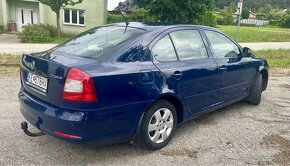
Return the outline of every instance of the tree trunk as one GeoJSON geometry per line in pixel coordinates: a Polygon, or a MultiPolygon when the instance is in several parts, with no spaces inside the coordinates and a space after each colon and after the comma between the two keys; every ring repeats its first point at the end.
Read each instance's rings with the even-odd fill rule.
{"type": "Polygon", "coordinates": [[[104,24],[107,24],[108,14],[108,8],[107,10],[108,4],[108,0],[105,0],[104,14],[104,24]]]}
{"type": "Polygon", "coordinates": [[[57,36],[60,37],[61,35],[60,22],[60,12],[58,12],[60,11],[56,12],[57,24],[57,36]]]}

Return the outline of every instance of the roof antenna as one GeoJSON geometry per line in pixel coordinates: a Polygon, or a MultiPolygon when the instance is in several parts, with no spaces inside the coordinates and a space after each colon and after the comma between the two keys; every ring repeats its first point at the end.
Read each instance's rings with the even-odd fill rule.
{"type": "Polygon", "coordinates": [[[124,15],[119,6],[118,9],[120,12],[124,20],[125,20],[126,26],[124,33],[125,34],[127,30],[129,23],[127,19],[124,15]]]}

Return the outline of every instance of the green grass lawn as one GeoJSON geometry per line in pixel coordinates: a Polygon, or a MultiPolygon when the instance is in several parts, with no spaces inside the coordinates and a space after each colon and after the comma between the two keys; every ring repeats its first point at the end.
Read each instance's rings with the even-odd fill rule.
{"type": "Polygon", "coordinates": [[[42,41],[34,42],[36,41],[30,42],[32,41],[27,41],[24,43],[34,43],[41,44],[39,43],[45,44],[43,43],[56,44],[60,44],[64,42],[74,36],[62,36],[60,37],[51,38],[51,40],[47,41],[42,41]]]}
{"type": "Polygon", "coordinates": [[[19,72],[19,67],[15,66],[9,66],[11,65],[6,66],[2,65],[1,64],[19,64],[20,62],[20,60],[22,56],[18,55],[14,55],[0,54],[0,69],[0,74],[18,74],[19,72]]]}
{"type": "Polygon", "coordinates": [[[0,66],[0,75],[3,74],[7,75],[8,73],[8,75],[11,74],[16,75],[14,74],[19,74],[19,67],[12,67],[4,66],[0,66]]]}
{"type": "Polygon", "coordinates": [[[255,51],[254,54],[258,57],[262,57],[267,59],[269,64],[270,68],[286,68],[290,69],[290,50],[287,50],[281,49],[279,50],[267,50],[255,51]]]}
{"type": "Polygon", "coordinates": [[[21,57],[20,55],[12,55],[4,54],[0,54],[0,64],[19,64],[21,57]]]}
{"type": "MultiPolygon", "coordinates": [[[[241,26],[240,29],[240,33],[239,42],[290,42],[290,28],[286,29],[288,28],[270,27],[251,27],[241,26]]],[[[237,26],[219,26],[217,27],[230,36],[235,40],[236,40],[236,36],[237,26]]]]}
{"type": "Polygon", "coordinates": [[[60,44],[71,38],[73,36],[62,36],[58,38],[53,38],[53,41],[49,43],[57,44],[60,44]]]}

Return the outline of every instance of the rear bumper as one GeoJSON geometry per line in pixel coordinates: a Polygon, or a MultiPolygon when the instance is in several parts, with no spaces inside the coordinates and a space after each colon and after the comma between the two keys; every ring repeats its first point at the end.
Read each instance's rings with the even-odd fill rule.
{"type": "Polygon", "coordinates": [[[140,119],[144,110],[146,109],[150,102],[143,102],[108,108],[93,110],[76,110],[59,108],[43,102],[31,96],[22,90],[20,90],[19,94],[20,108],[21,112],[28,122],[43,132],[66,141],[89,145],[100,145],[117,143],[130,141],[133,137],[140,119]],[[54,133],[59,132],[80,137],[79,139],[65,138],[54,133]]]}

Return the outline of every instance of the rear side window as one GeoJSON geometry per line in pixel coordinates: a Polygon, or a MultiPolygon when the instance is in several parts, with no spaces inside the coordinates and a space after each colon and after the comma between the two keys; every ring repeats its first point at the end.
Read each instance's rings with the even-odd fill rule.
{"type": "Polygon", "coordinates": [[[180,30],[182,31],[178,31],[170,33],[172,40],[176,49],[179,60],[194,60],[208,58],[207,52],[203,42],[200,34],[198,30],[180,30]]]}
{"type": "Polygon", "coordinates": [[[177,57],[173,46],[170,37],[167,35],[161,39],[153,46],[152,50],[153,54],[157,60],[162,62],[171,61],[177,61],[177,57]]]}
{"type": "Polygon", "coordinates": [[[206,30],[205,29],[205,34],[206,34],[212,46],[212,48],[211,48],[214,58],[223,58],[228,57],[226,58],[235,57],[239,57],[240,55],[240,51],[238,47],[238,46],[225,36],[217,32],[206,30]]]}
{"type": "Polygon", "coordinates": [[[124,34],[125,28],[126,27],[111,26],[107,27],[101,27],[89,30],[71,39],[62,45],[56,47],[53,51],[57,53],[86,58],[98,60],[102,60],[104,57],[109,56],[116,50],[117,50],[120,45],[125,42],[133,39],[147,31],[143,30],[129,27],[124,34]]]}

